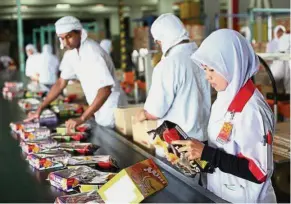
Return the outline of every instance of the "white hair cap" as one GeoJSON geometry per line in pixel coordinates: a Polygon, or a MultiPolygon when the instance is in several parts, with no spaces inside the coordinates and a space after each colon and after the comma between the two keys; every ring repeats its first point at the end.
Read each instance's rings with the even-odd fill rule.
{"type": "Polygon", "coordinates": [[[78,19],[72,16],[66,16],[64,17],[63,17],[56,22],[55,25],[57,35],[70,32],[74,30],[82,30],[82,25],[78,19]]]}

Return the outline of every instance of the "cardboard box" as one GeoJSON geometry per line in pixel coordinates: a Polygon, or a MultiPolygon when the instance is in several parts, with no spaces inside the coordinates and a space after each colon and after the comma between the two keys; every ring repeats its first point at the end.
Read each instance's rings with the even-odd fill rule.
{"type": "Polygon", "coordinates": [[[162,173],[158,167],[151,159],[147,159],[123,170],[115,176],[108,182],[100,188],[98,192],[102,199],[107,203],[111,202],[122,203],[138,203],[156,192],[161,190],[166,187],[168,183],[165,177],[162,173]]]}
{"type": "Polygon", "coordinates": [[[153,145],[150,142],[150,138],[148,134],[146,133],[149,131],[157,128],[157,121],[150,121],[136,122],[134,117],[132,117],[132,124],[133,136],[133,140],[137,143],[150,150],[154,150],[155,149],[153,145]]]}
{"type": "Polygon", "coordinates": [[[130,106],[117,108],[114,113],[115,119],[115,126],[118,131],[127,136],[132,136],[133,132],[132,131],[132,119],[131,121],[132,116],[135,116],[139,111],[143,109],[143,104],[138,104],[140,105],[130,106]]]}

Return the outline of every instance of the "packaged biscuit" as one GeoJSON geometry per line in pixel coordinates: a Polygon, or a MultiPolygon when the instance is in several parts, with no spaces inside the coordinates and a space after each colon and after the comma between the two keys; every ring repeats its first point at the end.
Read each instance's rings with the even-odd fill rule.
{"type": "Polygon", "coordinates": [[[59,104],[69,103],[73,102],[76,98],[76,95],[69,95],[65,97],[64,96],[60,96],[52,102],[51,101],[50,106],[61,105],[59,104]]]}
{"type": "Polygon", "coordinates": [[[90,192],[74,194],[72,195],[68,195],[57,197],[56,201],[55,199],[55,204],[63,204],[80,203],[94,203],[99,204],[104,203],[104,202],[98,194],[97,191],[90,191],[90,192]]]}
{"type": "Polygon", "coordinates": [[[96,155],[92,156],[76,156],[67,158],[66,162],[65,160],[65,165],[68,166],[76,166],[85,165],[96,169],[103,170],[116,170],[119,168],[116,161],[111,156],[107,155],[96,155]]]}
{"type": "Polygon", "coordinates": [[[37,153],[44,150],[54,148],[58,146],[58,143],[54,140],[49,139],[45,139],[43,140],[39,140],[24,142],[23,140],[20,144],[21,149],[22,147],[22,151],[26,153],[27,154],[37,153]]]}
{"type": "Polygon", "coordinates": [[[83,113],[83,109],[82,105],[78,104],[73,104],[63,103],[65,104],[55,105],[57,106],[52,106],[52,110],[61,117],[70,117],[79,116],[83,113]]]}
{"type": "Polygon", "coordinates": [[[21,89],[25,86],[24,85],[22,82],[5,82],[4,85],[4,87],[10,88],[14,88],[21,89]]]}
{"type": "Polygon", "coordinates": [[[24,91],[24,96],[22,97],[27,98],[32,98],[41,99],[45,97],[47,93],[48,92],[42,91],[24,91]]]}
{"type": "Polygon", "coordinates": [[[22,131],[29,132],[34,130],[35,129],[40,127],[40,123],[38,122],[28,122],[20,121],[22,122],[18,122],[10,123],[10,126],[11,130],[17,133],[20,133],[22,131]]]}
{"type": "Polygon", "coordinates": [[[66,134],[70,133],[79,132],[89,132],[91,129],[92,128],[90,124],[89,123],[85,123],[83,124],[82,124],[76,127],[75,130],[71,130],[68,132],[67,128],[66,128],[65,124],[62,124],[57,127],[56,128],[56,132],[59,134],[66,135],[66,134]]]}
{"type": "Polygon", "coordinates": [[[52,111],[48,109],[47,109],[43,111],[42,112],[39,119],[40,125],[44,126],[53,127],[57,125],[58,121],[58,119],[55,113],[52,111]]]}
{"type": "Polygon", "coordinates": [[[39,170],[44,170],[54,168],[58,168],[65,167],[63,163],[64,160],[71,156],[71,155],[66,152],[59,150],[46,150],[35,154],[31,154],[27,156],[27,159],[30,165],[35,168],[39,170]]]}
{"type": "Polygon", "coordinates": [[[188,161],[186,157],[185,158],[185,153],[179,153],[178,150],[181,146],[179,145],[172,145],[171,142],[177,140],[190,140],[186,133],[176,124],[169,121],[165,121],[162,125],[156,129],[148,132],[151,138],[151,142],[155,147],[159,151],[163,153],[171,163],[175,165],[181,172],[187,176],[194,177],[197,173],[204,172],[211,172],[213,168],[205,161],[198,160],[188,161]]]}
{"type": "Polygon", "coordinates": [[[64,142],[81,141],[86,141],[88,138],[88,133],[82,132],[74,132],[76,133],[72,133],[64,135],[63,135],[56,133],[51,134],[51,136],[50,137],[55,140],[59,142],[64,142]]]}
{"type": "Polygon", "coordinates": [[[69,152],[70,154],[77,155],[93,155],[99,148],[100,147],[91,143],[78,143],[72,142],[74,143],[60,143],[57,148],[61,150],[69,152]]]}
{"type": "Polygon", "coordinates": [[[21,131],[19,134],[20,138],[24,141],[28,141],[39,140],[48,139],[50,137],[51,133],[50,129],[49,129],[46,127],[39,127],[34,129],[29,132],[25,131],[21,131]]]}
{"type": "Polygon", "coordinates": [[[20,107],[21,108],[25,111],[30,111],[37,110],[40,104],[40,100],[34,99],[35,98],[30,98],[28,99],[20,99],[18,102],[18,104],[20,107]]]}
{"type": "Polygon", "coordinates": [[[101,185],[106,183],[109,179],[113,177],[113,175],[115,174],[98,171],[86,166],[74,166],[76,167],[71,167],[67,169],[62,170],[53,172],[49,174],[48,179],[50,181],[51,185],[56,187],[57,188],[66,192],[68,192],[72,191],[78,186],[82,183],[85,184],[96,184],[101,185]]]}

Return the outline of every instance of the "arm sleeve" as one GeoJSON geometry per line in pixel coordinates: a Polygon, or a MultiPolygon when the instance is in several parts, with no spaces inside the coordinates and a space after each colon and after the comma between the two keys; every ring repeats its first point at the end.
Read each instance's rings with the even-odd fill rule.
{"type": "Polygon", "coordinates": [[[175,78],[175,72],[174,74],[175,69],[173,68],[174,64],[172,63],[167,63],[163,62],[165,63],[159,63],[157,67],[154,70],[152,78],[152,82],[150,90],[147,98],[145,104],[144,109],[150,114],[156,117],[161,118],[167,113],[173,102],[175,97],[175,85],[177,82],[175,78]]]}
{"type": "Polygon", "coordinates": [[[75,72],[73,67],[70,63],[70,58],[67,52],[64,55],[60,65],[60,66],[59,70],[60,68],[61,73],[60,77],[63,79],[67,80],[74,79],[75,77],[75,72]]]}
{"type": "Polygon", "coordinates": [[[249,162],[247,159],[243,158],[239,158],[236,156],[226,153],[222,150],[213,148],[209,146],[205,146],[203,151],[202,153],[201,160],[207,161],[207,162],[211,163],[214,168],[219,168],[222,172],[231,174],[238,177],[257,183],[260,183],[254,176],[250,170],[249,169],[249,162]]]}
{"type": "Polygon", "coordinates": [[[244,117],[245,119],[239,122],[241,125],[237,127],[234,131],[235,136],[234,138],[236,146],[237,151],[238,149],[237,155],[232,155],[225,152],[221,150],[206,146],[203,151],[201,159],[204,160],[209,161],[214,167],[218,168],[222,171],[253,182],[258,183],[263,183],[269,175],[268,175],[272,170],[272,154],[271,149],[272,141],[271,128],[265,131],[266,124],[263,120],[261,116],[254,114],[249,114],[249,117],[244,117]],[[248,118],[252,118],[251,120],[248,118]]]}

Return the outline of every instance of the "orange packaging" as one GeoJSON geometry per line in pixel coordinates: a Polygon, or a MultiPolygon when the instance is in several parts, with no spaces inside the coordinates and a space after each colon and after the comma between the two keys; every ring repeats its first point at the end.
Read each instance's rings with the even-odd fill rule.
{"type": "Polygon", "coordinates": [[[115,176],[108,182],[99,189],[98,193],[106,203],[111,203],[115,202],[122,203],[139,203],[148,197],[156,192],[161,190],[166,187],[168,183],[165,177],[157,166],[152,159],[148,159],[134,165],[124,169],[115,176]]]}

